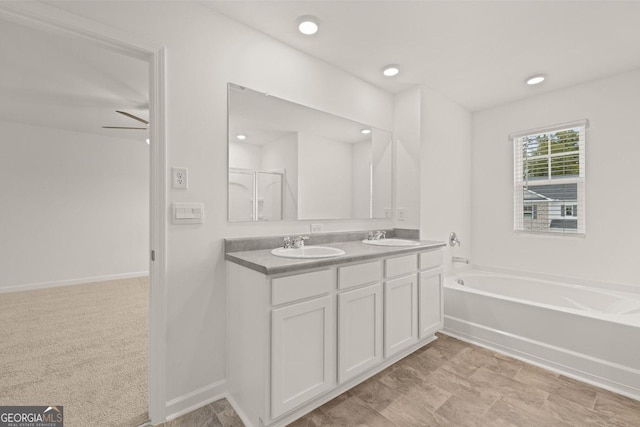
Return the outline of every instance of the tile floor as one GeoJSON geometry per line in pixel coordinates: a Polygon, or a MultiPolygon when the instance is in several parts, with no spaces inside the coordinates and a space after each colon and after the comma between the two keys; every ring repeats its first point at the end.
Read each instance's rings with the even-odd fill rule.
{"type": "Polygon", "coordinates": [[[226,399],[222,399],[205,406],[176,419],[165,423],[162,427],[244,427],[243,423],[226,399]]]}
{"type": "MultiPolygon", "coordinates": [[[[418,426],[499,427],[503,426],[534,427],[599,426],[640,427],[640,402],[616,394],[440,334],[439,339],[322,406],[290,425],[294,427],[349,426],[390,427],[418,426]]],[[[167,424],[164,427],[242,426],[242,423],[226,400],[221,400],[167,424]]]]}

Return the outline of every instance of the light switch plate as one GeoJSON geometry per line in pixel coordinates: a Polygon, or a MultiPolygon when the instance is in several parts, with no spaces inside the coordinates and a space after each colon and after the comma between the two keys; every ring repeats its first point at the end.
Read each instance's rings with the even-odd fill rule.
{"type": "Polygon", "coordinates": [[[311,224],[310,227],[310,232],[313,233],[321,233],[322,231],[322,224],[311,224]]]}
{"type": "Polygon", "coordinates": [[[406,218],[406,212],[404,208],[398,208],[398,220],[400,221],[404,221],[406,218]]]}
{"type": "Polygon", "coordinates": [[[172,223],[177,225],[190,224],[200,224],[204,222],[204,205],[201,203],[182,203],[174,202],[172,205],[172,223]]]}
{"type": "Polygon", "coordinates": [[[172,167],[172,188],[177,189],[188,189],[188,169],[181,167],[172,167]]]}

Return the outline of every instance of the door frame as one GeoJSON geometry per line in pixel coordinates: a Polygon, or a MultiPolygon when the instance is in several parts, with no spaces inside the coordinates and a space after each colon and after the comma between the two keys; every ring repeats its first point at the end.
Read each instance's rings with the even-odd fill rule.
{"type": "Polygon", "coordinates": [[[139,40],[136,36],[109,26],[79,16],[42,2],[0,2],[0,19],[30,27],[37,30],[81,38],[96,43],[102,47],[125,55],[146,61],[149,65],[149,96],[150,161],[149,189],[150,249],[154,254],[154,260],[149,259],[150,290],[149,315],[149,363],[148,378],[149,400],[149,417],[153,425],[166,422],[166,313],[167,291],[166,274],[167,254],[166,250],[167,220],[167,178],[166,155],[167,151],[165,115],[166,111],[165,98],[166,54],[165,47],[139,40]]]}

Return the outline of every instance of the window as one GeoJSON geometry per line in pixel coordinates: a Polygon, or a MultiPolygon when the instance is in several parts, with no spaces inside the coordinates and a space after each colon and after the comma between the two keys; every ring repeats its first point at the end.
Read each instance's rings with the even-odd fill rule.
{"type": "Polygon", "coordinates": [[[524,203],[523,210],[524,218],[534,220],[532,219],[537,219],[537,205],[532,204],[528,204],[524,203]]]}
{"type": "Polygon", "coordinates": [[[522,232],[557,234],[584,234],[586,229],[585,212],[585,131],[588,121],[583,121],[554,126],[547,128],[521,132],[510,136],[514,145],[514,230],[522,232]]]}
{"type": "Polygon", "coordinates": [[[573,216],[577,217],[577,205],[562,205],[561,210],[561,215],[569,217],[573,216]]]}

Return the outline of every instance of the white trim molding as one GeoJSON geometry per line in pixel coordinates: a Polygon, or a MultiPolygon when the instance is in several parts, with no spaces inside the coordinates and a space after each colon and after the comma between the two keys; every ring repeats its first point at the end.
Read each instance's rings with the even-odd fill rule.
{"type": "Polygon", "coordinates": [[[155,260],[150,262],[150,301],[149,386],[149,414],[153,425],[162,424],[166,419],[166,302],[167,297],[166,278],[167,250],[166,252],[167,216],[166,126],[165,113],[166,69],[165,48],[141,39],[137,36],[110,26],[68,12],[53,5],[43,2],[17,2],[0,2],[0,20],[9,21],[54,34],[64,34],[87,40],[109,50],[147,61],[149,65],[150,105],[150,138],[152,142],[150,146],[150,247],[155,255],[155,260]]]}
{"type": "Polygon", "coordinates": [[[0,293],[13,292],[41,289],[65,286],[84,284],[94,284],[106,281],[141,277],[145,277],[149,275],[149,271],[142,271],[140,272],[134,272],[115,274],[73,279],[68,279],[55,281],[41,282],[30,284],[17,285],[0,288],[0,293]]]}
{"type": "Polygon", "coordinates": [[[508,137],[510,142],[515,138],[524,137],[522,136],[532,135],[540,133],[551,132],[558,130],[577,127],[584,127],[585,129],[589,127],[589,119],[582,119],[568,122],[560,123],[548,126],[540,127],[526,130],[518,131],[511,133],[508,137]]]}
{"type": "Polygon", "coordinates": [[[166,413],[168,414],[165,421],[170,421],[220,399],[227,398],[226,389],[226,378],[225,379],[209,384],[194,391],[170,400],[166,405],[166,413]]]}

